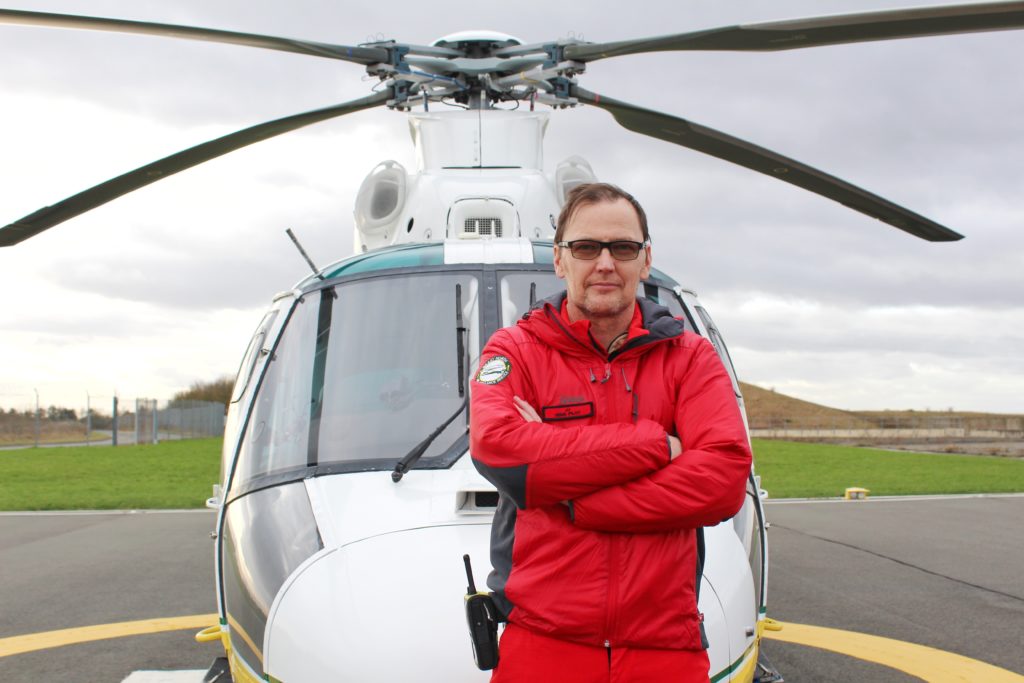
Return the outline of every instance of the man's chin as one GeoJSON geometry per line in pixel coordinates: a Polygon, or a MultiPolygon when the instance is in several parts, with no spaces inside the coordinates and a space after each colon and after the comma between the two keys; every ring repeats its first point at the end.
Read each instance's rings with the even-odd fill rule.
{"type": "Polygon", "coordinates": [[[618,297],[613,300],[586,300],[580,308],[586,317],[593,319],[596,318],[614,318],[621,315],[629,309],[633,301],[624,301],[618,297]]]}

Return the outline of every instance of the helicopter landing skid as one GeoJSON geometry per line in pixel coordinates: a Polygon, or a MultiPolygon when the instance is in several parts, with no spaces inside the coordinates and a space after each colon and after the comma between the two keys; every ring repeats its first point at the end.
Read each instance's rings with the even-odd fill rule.
{"type": "Polygon", "coordinates": [[[756,670],[752,683],[784,683],[784,678],[769,662],[761,651],[758,660],[756,670]]]}
{"type": "Polygon", "coordinates": [[[203,677],[203,683],[234,683],[230,671],[230,666],[226,657],[218,657],[212,663],[209,669],[203,677]]]}

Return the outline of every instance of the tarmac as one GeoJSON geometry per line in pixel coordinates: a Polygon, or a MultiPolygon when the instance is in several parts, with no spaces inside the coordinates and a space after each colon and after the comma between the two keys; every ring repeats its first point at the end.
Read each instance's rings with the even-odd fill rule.
{"type": "MultiPolygon", "coordinates": [[[[911,497],[881,500],[812,502],[776,501],[768,504],[770,562],[768,612],[775,619],[872,634],[928,646],[993,664],[1018,674],[1024,674],[1024,517],[1024,495],[972,497],[911,497]]],[[[921,680],[901,672],[864,661],[767,639],[763,650],[788,681],[869,681],[881,683],[921,680]]]]}
{"type": "MultiPolygon", "coordinates": [[[[769,501],[767,509],[771,558],[767,615],[784,623],[812,625],[869,634],[928,646],[1000,667],[1011,681],[1024,672],[1024,526],[1024,495],[882,499],[862,501],[769,501]]],[[[107,513],[0,513],[0,680],[99,683],[193,680],[186,671],[204,670],[221,651],[217,643],[199,644],[193,639],[198,627],[180,628],[180,623],[204,623],[215,610],[212,530],[215,514],[204,510],[107,513]],[[68,631],[32,641],[46,648],[10,655],[13,643],[25,643],[25,635],[79,627],[174,617],[187,618],[171,624],[176,630],[63,645],[68,631]]],[[[764,652],[788,682],[883,683],[923,680],[917,676],[871,660],[870,651],[851,656],[768,638],[763,641],[764,652]]],[[[972,681],[952,671],[934,681],[972,681]]]]}

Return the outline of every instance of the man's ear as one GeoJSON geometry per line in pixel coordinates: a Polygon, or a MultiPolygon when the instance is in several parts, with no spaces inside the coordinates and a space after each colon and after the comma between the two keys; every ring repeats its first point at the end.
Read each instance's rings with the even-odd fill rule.
{"type": "Polygon", "coordinates": [[[561,279],[565,279],[565,274],[562,266],[560,246],[554,246],[553,263],[556,275],[561,279]]]}
{"type": "Polygon", "coordinates": [[[652,253],[651,248],[649,245],[644,248],[644,254],[645,264],[641,271],[641,279],[646,279],[649,277],[652,264],[652,253]]]}

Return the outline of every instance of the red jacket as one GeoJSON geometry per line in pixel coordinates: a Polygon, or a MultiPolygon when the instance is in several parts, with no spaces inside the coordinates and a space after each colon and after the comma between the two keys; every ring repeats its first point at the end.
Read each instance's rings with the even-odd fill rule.
{"type": "Polygon", "coordinates": [[[492,572],[487,582],[511,622],[544,634],[585,644],[670,649],[701,649],[700,622],[696,601],[696,528],[718,523],[734,515],[742,506],[751,459],[747,436],[729,377],[710,342],[690,332],[664,308],[640,299],[627,342],[610,356],[589,336],[587,320],[569,324],[553,299],[532,311],[514,327],[499,329],[486,344],[471,390],[470,449],[475,466],[501,493],[492,530],[492,572]],[[513,407],[514,394],[531,403],[545,422],[526,422],[513,407]],[[685,452],[670,463],[668,433],[679,435],[685,452]]]}

